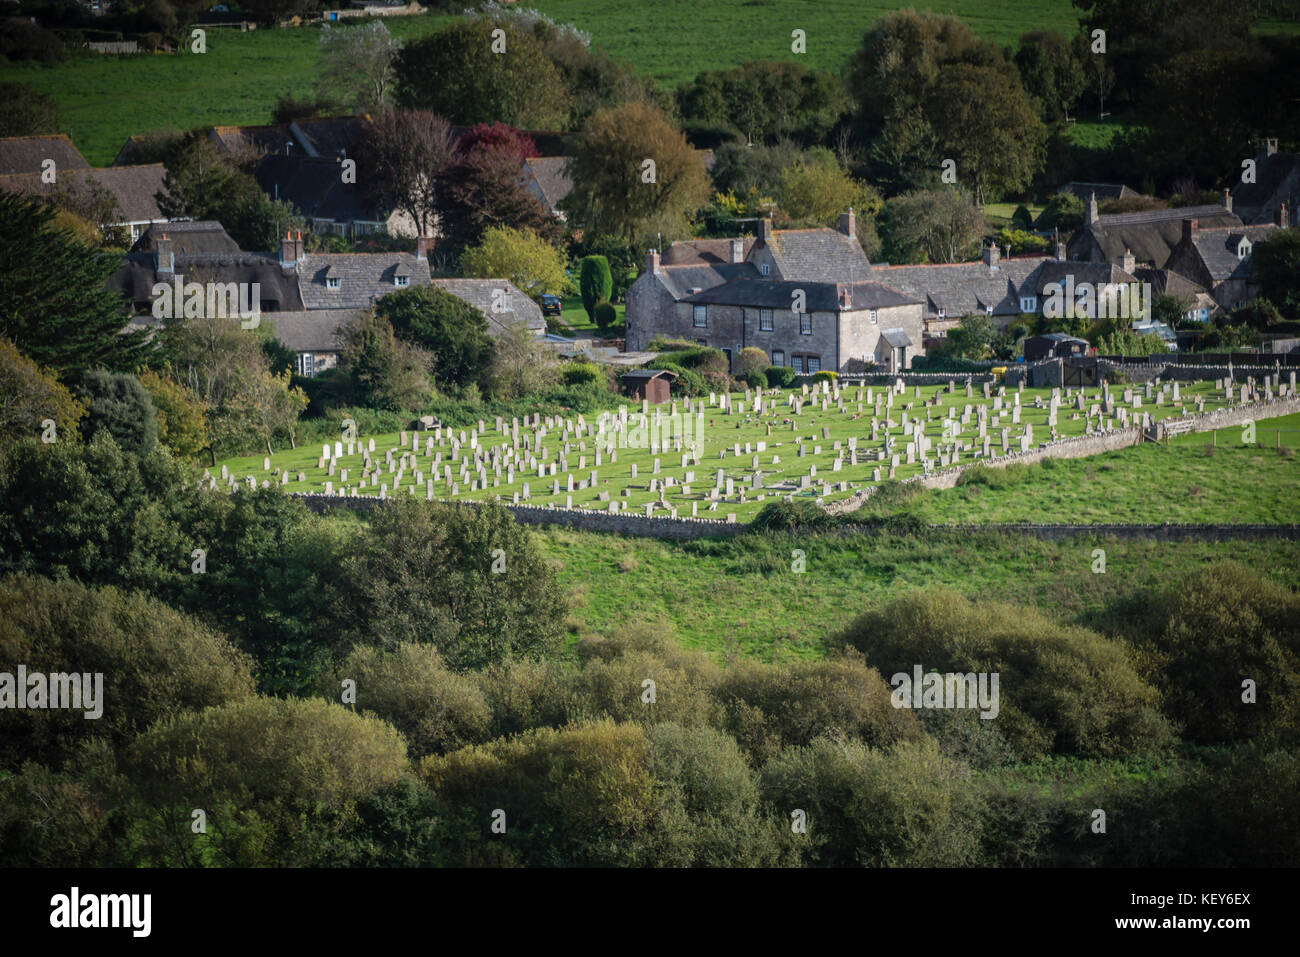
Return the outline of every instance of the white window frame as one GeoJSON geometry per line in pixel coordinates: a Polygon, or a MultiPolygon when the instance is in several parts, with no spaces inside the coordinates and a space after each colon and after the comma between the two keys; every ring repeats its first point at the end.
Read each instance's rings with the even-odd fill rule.
{"type": "Polygon", "coordinates": [[[872,308],[869,312],[869,320],[871,324],[877,324],[878,320],[878,310],[872,308]]]}
{"type": "Polygon", "coordinates": [[[785,354],[784,350],[774,350],[772,353],[772,365],[778,367],[784,367],[785,363],[785,354]]]}
{"type": "Polygon", "coordinates": [[[800,331],[800,335],[812,335],[812,325],[811,314],[804,312],[799,313],[800,331]]]}
{"type": "Polygon", "coordinates": [[[1030,296],[1021,298],[1020,304],[1022,313],[1034,313],[1037,308],[1037,300],[1036,296],[1030,296]]]}
{"type": "Polygon", "coordinates": [[[409,286],[410,278],[409,276],[395,276],[394,278],[395,286],[400,288],[409,286]]]}
{"type": "Polygon", "coordinates": [[[339,290],[341,287],[341,277],[326,277],[326,288],[333,290],[339,290]]]}
{"type": "Polygon", "coordinates": [[[770,275],[770,263],[761,263],[760,266],[760,271],[762,276],[766,277],[770,275]]]}
{"type": "Polygon", "coordinates": [[[820,356],[807,356],[805,359],[805,367],[808,375],[821,371],[820,360],[820,356]]]}
{"type": "Polygon", "coordinates": [[[707,328],[707,307],[703,305],[694,305],[692,310],[693,328],[707,328]]]}
{"type": "Polygon", "coordinates": [[[759,327],[760,331],[773,331],[774,326],[773,315],[773,310],[769,308],[759,308],[759,327]]]}

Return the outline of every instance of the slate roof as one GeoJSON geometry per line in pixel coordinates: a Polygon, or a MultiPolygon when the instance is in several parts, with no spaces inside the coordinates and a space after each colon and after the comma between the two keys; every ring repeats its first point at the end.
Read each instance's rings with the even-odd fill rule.
{"type": "Polygon", "coordinates": [[[742,264],[662,266],[657,275],[674,299],[679,300],[690,295],[694,289],[707,290],[732,280],[744,278],[758,278],[759,272],[750,262],[742,264]]]}
{"type": "Polygon", "coordinates": [[[1254,244],[1265,241],[1273,234],[1274,226],[1256,226],[1236,228],[1199,229],[1192,232],[1191,243],[1210,276],[1216,283],[1230,279],[1249,279],[1252,271],[1250,253],[1243,258],[1238,257],[1238,247],[1243,238],[1254,244]]]}
{"type": "MultiPolygon", "coordinates": [[[[1171,252],[1181,239],[1182,221],[1186,219],[1196,219],[1202,227],[1241,226],[1241,219],[1220,205],[1201,206],[1101,215],[1096,224],[1084,226],[1082,232],[1091,234],[1107,261],[1119,261],[1128,249],[1138,262],[1162,268],[1167,264],[1171,252]]],[[[1078,249],[1079,236],[1071,244],[1072,249],[1078,249]]]]}
{"type": "Polygon", "coordinates": [[[1110,263],[1094,263],[1049,259],[1043,261],[1021,286],[1022,295],[1032,294],[1041,298],[1049,287],[1061,285],[1071,276],[1075,285],[1086,282],[1098,286],[1109,284],[1126,284],[1136,282],[1137,277],[1110,263]]]}
{"type": "Polygon", "coordinates": [[[240,253],[239,245],[228,235],[220,221],[190,221],[150,225],[145,230],[129,251],[135,253],[156,251],[157,240],[164,235],[171,240],[173,252],[178,256],[205,253],[240,253]]]}
{"type": "Polygon", "coordinates": [[[1049,260],[1044,257],[1001,259],[992,269],[982,261],[952,264],[876,266],[874,274],[880,281],[922,301],[924,318],[936,319],[941,308],[948,319],[979,313],[987,313],[988,306],[992,306],[994,315],[1019,315],[1021,311],[1019,300],[1021,287],[1037,268],[1049,260]]]}
{"type": "Polygon", "coordinates": [[[556,211],[559,203],[572,189],[573,183],[565,169],[569,158],[562,156],[530,157],[524,161],[523,174],[526,183],[535,184],[535,191],[539,197],[552,212],[556,211]]]}
{"type": "Polygon", "coordinates": [[[411,287],[428,284],[430,277],[428,260],[418,260],[411,253],[352,253],[330,254],[308,253],[298,265],[298,282],[304,309],[365,309],[383,296],[398,290],[393,278],[399,264],[411,269],[411,287]],[[327,271],[331,277],[338,275],[341,281],[339,289],[326,288],[325,278],[327,271]]]}
{"type": "Polygon", "coordinates": [[[742,278],[684,297],[684,301],[693,304],[719,304],[762,308],[789,309],[797,291],[803,291],[807,312],[837,312],[881,308],[916,304],[920,301],[907,296],[878,282],[862,282],[849,284],[779,281],[756,278],[742,278]],[[846,309],[839,304],[841,290],[848,290],[851,296],[850,304],[846,309]]]}
{"type": "Polygon", "coordinates": [[[0,175],[28,173],[41,173],[44,159],[54,159],[56,171],[79,169],[89,169],[90,165],[66,135],[52,135],[0,138],[0,175]]]}
{"type": "MultiPolygon", "coordinates": [[[[156,194],[165,191],[163,184],[165,170],[162,164],[111,167],[100,169],[58,169],[59,184],[74,189],[88,181],[95,182],[114,195],[117,205],[118,214],[113,223],[137,223],[167,220],[157,205],[156,194]]],[[[42,196],[53,194],[54,184],[43,182],[40,173],[0,174],[0,190],[42,196]]]]}
{"type": "Polygon", "coordinates": [[[257,165],[254,174],[259,186],[270,198],[288,200],[306,217],[343,223],[362,222],[383,222],[388,218],[364,206],[356,185],[342,182],[341,165],[337,159],[314,158],[303,155],[267,154],[257,165]]]}
{"type": "MultiPolygon", "coordinates": [[[[720,264],[731,265],[731,244],[733,240],[729,238],[718,238],[673,242],[661,257],[661,265],[715,265],[720,264]]],[[[747,258],[756,240],[752,237],[737,237],[742,243],[742,258],[747,258]]]]}
{"type": "Polygon", "coordinates": [[[1275,153],[1264,157],[1257,157],[1255,183],[1238,183],[1233,189],[1231,194],[1235,209],[1243,219],[1256,223],[1268,222],[1271,215],[1269,210],[1275,206],[1278,200],[1289,203],[1291,216],[1295,211],[1295,190],[1288,191],[1284,188],[1288,180],[1300,180],[1300,153],[1275,153]]]}
{"type": "Polygon", "coordinates": [[[453,278],[431,280],[433,284],[442,288],[478,309],[487,317],[489,334],[495,335],[516,323],[523,322],[531,332],[542,332],[547,326],[538,304],[506,279],[475,279],[453,278]],[[509,293],[508,299],[511,309],[499,313],[492,310],[493,290],[506,288],[509,293]]]}
{"type": "Polygon", "coordinates": [[[304,118],[291,122],[288,126],[297,143],[309,157],[338,158],[347,156],[368,118],[367,114],[349,116],[304,118]]]}
{"type": "Polygon", "coordinates": [[[1138,268],[1134,274],[1139,281],[1152,283],[1153,295],[1168,295],[1183,299],[1195,299],[1200,296],[1209,295],[1209,291],[1194,281],[1170,269],[1162,269],[1138,268]]]}
{"type": "Polygon", "coordinates": [[[812,229],[774,230],[766,244],[776,262],[782,279],[798,282],[860,282],[871,277],[871,265],[856,239],[830,227],[812,229]]]}
{"type": "Polygon", "coordinates": [[[905,330],[901,328],[890,328],[882,331],[881,336],[890,346],[895,348],[912,346],[913,344],[905,330]]]}
{"type": "Polygon", "coordinates": [[[655,369],[637,369],[623,373],[620,378],[624,380],[633,379],[631,380],[652,379],[662,376],[666,376],[676,378],[677,374],[669,370],[655,369]]]}

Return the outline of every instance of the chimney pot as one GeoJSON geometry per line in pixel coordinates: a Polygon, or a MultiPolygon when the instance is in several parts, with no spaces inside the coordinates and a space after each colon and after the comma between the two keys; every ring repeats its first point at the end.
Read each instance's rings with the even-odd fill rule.
{"type": "Polygon", "coordinates": [[[838,222],[838,229],[845,235],[852,238],[856,236],[856,221],[853,209],[851,207],[844,213],[840,214],[838,222]]]}
{"type": "Polygon", "coordinates": [[[984,263],[991,268],[995,266],[999,262],[1000,256],[1000,251],[996,243],[994,242],[983,246],[982,253],[982,258],[984,263]]]}
{"type": "Polygon", "coordinates": [[[660,255],[658,250],[654,249],[647,250],[645,268],[647,274],[654,275],[660,273],[660,255]]]}
{"type": "Polygon", "coordinates": [[[1225,188],[1223,191],[1223,195],[1222,204],[1225,210],[1229,213],[1231,213],[1233,208],[1230,190],[1225,188]]]}

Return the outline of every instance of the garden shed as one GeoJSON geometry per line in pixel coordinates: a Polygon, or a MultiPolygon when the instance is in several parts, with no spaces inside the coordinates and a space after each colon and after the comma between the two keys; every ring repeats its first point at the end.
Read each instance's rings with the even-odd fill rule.
{"type": "Polygon", "coordinates": [[[652,405],[669,402],[671,382],[677,375],[669,370],[637,369],[625,373],[621,378],[623,393],[629,397],[648,400],[652,405]]]}

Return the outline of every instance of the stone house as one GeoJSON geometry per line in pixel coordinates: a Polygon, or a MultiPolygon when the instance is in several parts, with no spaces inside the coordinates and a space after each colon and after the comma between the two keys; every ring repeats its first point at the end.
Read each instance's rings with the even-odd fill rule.
{"type": "MultiPolygon", "coordinates": [[[[1169,269],[1207,290],[1221,309],[1232,310],[1248,303],[1257,297],[1257,286],[1253,278],[1252,255],[1255,245],[1267,240],[1276,227],[1271,225],[1244,227],[1201,228],[1196,220],[1188,219],[1183,222],[1182,238],[1169,259],[1169,269]]],[[[1278,211],[1279,218],[1285,216],[1285,209],[1278,211]]]]}
{"type": "Polygon", "coordinates": [[[1082,262],[1109,263],[1122,266],[1126,256],[1132,255],[1137,265],[1159,269],[1166,267],[1173,249],[1180,242],[1183,219],[1196,219],[1205,228],[1242,227],[1242,220],[1233,213],[1231,195],[1225,192],[1222,204],[1170,209],[1160,209],[1120,214],[1098,215],[1096,195],[1090,196],[1083,227],[1073,235],[1067,246],[1068,259],[1082,262]]]}
{"type": "Polygon", "coordinates": [[[1300,208],[1300,153],[1279,153],[1277,139],[1266,139],[1261,144],[1255,158],[1255,181],[1251,183],[1238,183],[1232,190],[1232,201],[1237,214],[1245,225],[1266,225],[1272,223],[1287,227],[1295,225],[1299,222],[1296,211],[1300,208]]]}

